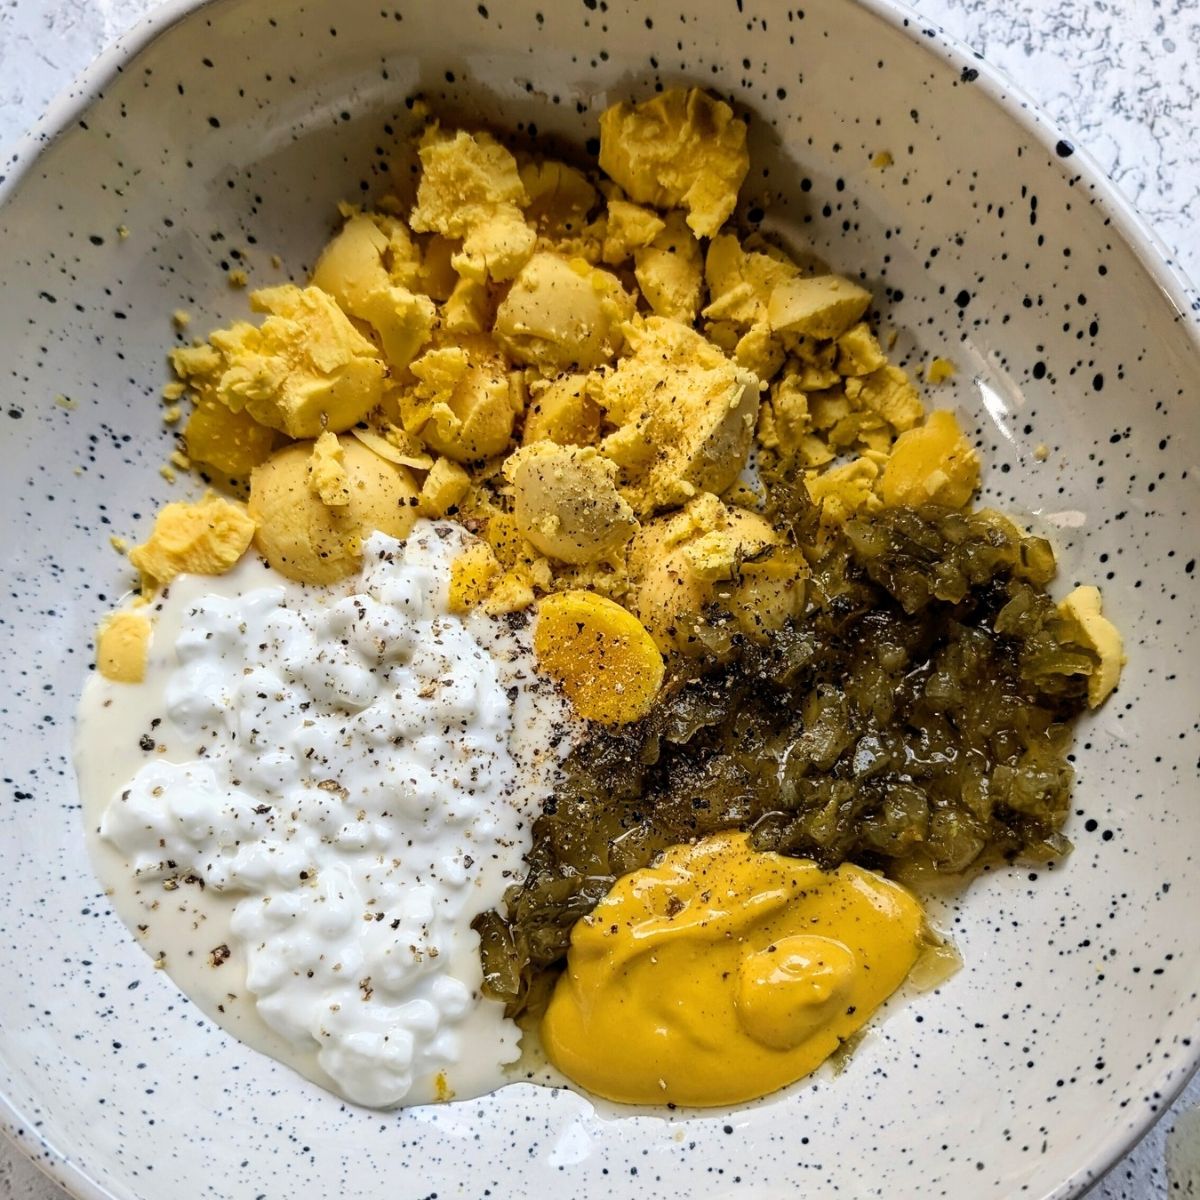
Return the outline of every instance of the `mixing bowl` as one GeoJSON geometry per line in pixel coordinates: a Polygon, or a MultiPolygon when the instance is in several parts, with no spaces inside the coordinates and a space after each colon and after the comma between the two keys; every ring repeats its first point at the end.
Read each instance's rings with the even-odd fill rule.
{"type": "Polygon", "coordinates": [[[80,1197],[493,1196],[1065,1197],[1078,1194],[1146,1128],[1195,1066],[1200,1008],[1195,921],[1200,908],[1196,632],[1198,337],[1185,286],[1097,170],[983,63],[900,9],[879,2],[751,0],[380,3],[169,3],[112,50],[54,107],[6,170],[0,210],[0,349],[6,370],[1,479],[6,577],[0,909],[10,980],[0,995],[0,1094],[10,1131],[80,1197]],[[407,188],[412,96],[455,118],[491,122],[547,144],[586,142],[606,104],[674,82],[697,82],[732,97],[751,117],[753,162],[742,217],[852,276],[863,271],[911,364],[940,353],[960,368],[937,401],[960,406],[986,460],[986,502],[1017,513],[1057,544],[1063,586],[1098,581],[1130,659],[1119,692],[1078,734],[1071,856],[1050,867],[996,871],[932,903],[967,965],[934,993],[892,1007],[844,1068],[733,1112],[622,1111],[570,1093],[518,1084],[479,1100],[391,1113],[357,1111],[229,1039],[180,996],[115,919],[88,870],[71,762],[71,719],[96,621],[130,581],[108,535],[140,535],[173,490],[157,472],[173,436],[158,415],[173,309],[188,308],[201,330],[247,312],[226,271],[242,263],[256,285],[304,274],[336,218],[336,203],[407,188]]]}

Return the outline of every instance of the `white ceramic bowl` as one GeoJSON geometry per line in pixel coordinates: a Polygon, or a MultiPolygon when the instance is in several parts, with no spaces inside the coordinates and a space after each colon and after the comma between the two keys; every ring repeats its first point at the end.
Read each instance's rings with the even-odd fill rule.
{"type": "Polygon", "coordinates": [[[1100,174],[980,61],[881,1],[805,0],[804,13],[767,0],[534,0],[219,2],[169,4],[112,50],[42,123],[7,174],[0,213],[0,347],[6,375],[1,466],[6,576],[0,901],[9,979],[0,996],[0,1086],[8,1126],[45,1167],[81,1196],[181,1200],[295,1196],[657,1196],[1062,1197],[1077,1194],[1139,1135],[1185,1081],[1197,1055],[1200,811],[1197,807],[1196,555],[1198,338],[1182,284],[1100,174]],[[986,454],[988,499],[1055,532],[1064,584],[1098,580],[1131,656],[1119,693],[1078,734],[1073,856],[1051,870],[994,872],[941,908],[968,966],[937,993],[892,1008],[845,1070],[729,1113],[615,1112],[572,1094],[515,1085],[482,1100],[384,1115],[351,1109],[216,1031],[150,964],[109,910],[87,869],[70,760],[71,720],[95,621],[127,583],[107,535],[140,533],[172,491],[156,473],[169,442],[157,406],[173,308],[190,308],[201,329],[244,312],[245,298],[224,282],[235,250],[247,252],[253,282],[303,273],[330,228],[336,201],[384,190],[390,149],[410,126],[405,98],[418,91],[443,110],[583,141],[610,100],[645,93],[658,81],[696,81],[736,97],[755,117],[747,212],[850,273],[865,271],[912,362],[943,352],[962,368],[938,399],[963,406],[986,454]]]}

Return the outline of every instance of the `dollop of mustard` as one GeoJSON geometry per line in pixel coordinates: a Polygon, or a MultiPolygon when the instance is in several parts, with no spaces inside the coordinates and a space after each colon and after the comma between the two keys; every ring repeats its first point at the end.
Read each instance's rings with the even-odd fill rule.
{"type": "Polygon", "coordinates": [[[756,851],[745,833],[728,832],[667,850],[658,865],[623,876],[596,908],[573,928],[567,967],[556,986],[540,1031],[550,1062],[588,1091],[618,1102],[717,1106],[737,1103],[768,1094],[809,1074],[860,1028],[907,976],[922,948],[924,922],[920,903],[900,885],[851,865],[827,872],[812,862],[756,851]]]}

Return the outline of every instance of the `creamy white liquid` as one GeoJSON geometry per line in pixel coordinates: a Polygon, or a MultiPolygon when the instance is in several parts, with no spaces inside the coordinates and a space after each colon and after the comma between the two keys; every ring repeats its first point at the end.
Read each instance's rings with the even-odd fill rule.
{"type": "Polygon", "coordinates": [[[498,1004],[481,996],[477,937],[469,927],[473,916],[500,903],[505,886],[521,877],[533,819],[548,795],[555,767],[576,733],[564,701],[535,673],[527,631],[479,614],[463,620],[446,613],[449,566],[467,535],[456,525],[420,521],[405,544],[377,534],[367,543],[363,575],[328,589],[288,583],[252,557],[222,578],[181,577],[158,604],[147,678],[138,686],[91,678],[81,702],[76,757],[92,859],[116,909],[154,959],[200,1007],[237,1037],[353,1101],[380,1106],[478,1094],[505,1083],[504,1066],[519,1056],[519,1033],[498,1004]]]}

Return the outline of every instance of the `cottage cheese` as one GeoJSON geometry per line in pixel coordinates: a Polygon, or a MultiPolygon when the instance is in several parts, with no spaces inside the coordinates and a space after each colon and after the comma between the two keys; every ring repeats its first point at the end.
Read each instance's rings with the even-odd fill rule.
{"type": "MultiPolygon", "coordinates": [[[[137,772],[96,810],[98,838],[121,859],[117,907],[190,994],[202,992],[219,1015],[247,1001],[231,981],[241,976],[256,1013],[247,1030],[266,1026],[270,1050],[355,1102],[377,1107],[488,1091],[504,1081],[502,1066],[517,1058],[519,1030],[483,995],[474,915],[499,904],[529,845],[529,825],[544,801],[559,754],[570,744],[570,718],[562,700],[535,674],[526,631],[478,614],[462,620],[446,611],[450,564],[468,537],[458,526],[420,521],[405,544],[379,534],[367,541],[363,574],[334,589],[288,583],[256,561],[245,562],[221,581],[181,579],[163,600],[155,646],[167,646],[139,691],[159,706],[150,734],[131,722],[127,694],[97,678],[84,699],[79,773],[137,743],[137,772]],[[181,943],[162,926],[169,919],[177,932],[198,928],[181,943]],[[182,893],[189,919],[173,920],[182,893]]],[[[110,856],[100,867],[111,885],[116,864],[110,856]]]]}

